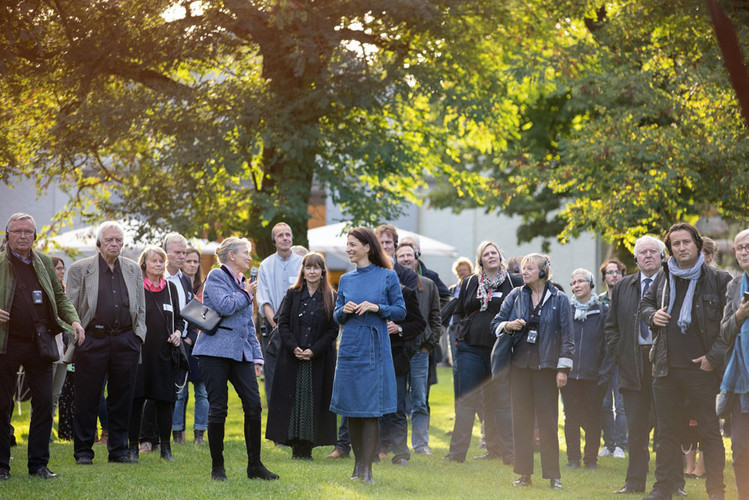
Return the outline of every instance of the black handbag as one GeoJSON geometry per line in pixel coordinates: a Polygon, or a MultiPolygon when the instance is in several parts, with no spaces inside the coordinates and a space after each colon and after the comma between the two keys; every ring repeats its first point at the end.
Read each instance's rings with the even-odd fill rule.
{"type": "Polygon", "coordinates": [[[179,312],[182,318],[192,325],[201,330],[202,333],[209,335],[215,334],[218,329],[221,322],[222,318],[219,314],[204,304],[195,297],[179,312]]]}
{"type": "Polygon", "coordinates": [[[183,340],[178,346],[172,346],[172,363],[173,367],[182,371],[189,372],[189,363],[186,351],[183,340]]]}
{"type": "Polygon", "coordinates": [[[35,327],[35,342],[38,349],[40,360],[51,363],[59,361],[60,355],[57,344],[54,338],[50,333],[48,326],[45,324],[38,323],[34,325],[35,327]]]}

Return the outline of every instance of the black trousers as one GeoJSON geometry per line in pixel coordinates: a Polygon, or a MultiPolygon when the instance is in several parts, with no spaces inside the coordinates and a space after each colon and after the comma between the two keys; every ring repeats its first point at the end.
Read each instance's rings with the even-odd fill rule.
{"type": "Polygon", "coordinates": [[[602,429],[600,408],[603,402],[605,387],[600,387],[596,381],[588,380],[568,379],[567,385],[561,389],[565,418],[565,438],[567,446],[567,455],[569,463],[579,463],[582,457],[585,465],[595,465],[597,461],[602,429]],[[580,442],[581,438],[581,427],[585,433],[585,439],[584,456],[581,456],[580,442]]]}
{"type": "Polygon", "coordinates": [[[697,429],[701,450],[705,454],[706,480],[706,489],[709,494],[714,493],[719,494],[724,492],[723,471],[725,464],[725,452],[718,419],[715,413],[715,397],[719,390],[718,381],[714,372],[705,372],[698,369],[684,369],[669,367],[668,376],[656,378],[653,383],[655,410],[659,431],[659,435],[656,444],[656,482],[653,489],[670,495],[676,485],[674,479],[683,473],[681,445],[685,420],[692,416],[696,417],[698,424],[697,429]],[[692,408],[684,408],[688,396],[692,408]]]}
{"type": "Polygon", "coordinates": [[[731,436],[733,460],[733,467],[735,475],[738,495],[738,500],[749,500],[749,413],[742,413],[738,401],[737,400],[732,411],[732,432],[731,436]]]}
{"type": "Polygon", "coordinates": [[[199,356],[199,363],[202,376],[205,383],[209,402],[209,409],[208,422],[221,424],[225,422],[228,410],[228,382],[231,382],[240,398],[246,418],[252,420],[261,418],[262,409],[257,381],[253,363],[245,361],[241,362],[228,358],[208,356],[199,356]]]}
{"type": "Polygon", "coordinates": [[[649,449],[650,441],[650,432],[655,428],[653,442],[657,443],[658,433],[655,418],[652,385],[652,367],[648,356],[649,346],[643,346],[638,351],[641,361],[642,370],[640,374],[641,387],[640,391],[621,390],[623,398],[627,423],[629,455],[626,479],[626,485],[635,490],[645,490],[649,467],[650,453],[649,449]]]}
{"type": "Polygon", "coordinates": [[[52,411],[52,364],[41,360],[34,342],[20,342],[9,335],[6,354],[0,354],[0,469],[10,470],[10,450],[12,429],[10,423],[13,404],[13,393],[16,386],[17,373],[20,365],[23,365],[31,393],[31,417],[28,442],[28,473],[36,472],[39,468],[46,467],[49,461],[49,440],[53,424],[52,411]]]}
{"type": "MultiPolygon", "coordinates": [[[[168,401],[162,401],[148,400],[153,411],[153,418],[156,424],[156,429],[159,440],[162,446],[168,446],[170,442],[171,429],[173,410],[173,404],[168,401]]],[[[146,400],[145,398],[134,398],[133,403],[129,428],[129,442],[131,447],[138,446],[142,428],[145,423],[146,412],[144,412],[146,400]]]]}
{"type": "Polygon", "coordinates": [[[533,447],[534,435],[534,423],[537,418],[541,447],[542,477],[546,479],[560,479],[558,428],[558,404],[559,392],[556,385],[556,369],[531,370],[512,366],[510,375],[514,453],[514,471],[518,474],[532,474],[534,465],[533,447]]]}
{"type": "MultiPolygon", "coordinates": [[[[140,433],[138,441],[141,442],[149,442],[155,445],[159,444],[161,441],[161,434],[159,424],[157,417],[157,410],[155,402],[152,400],[145,400],[142,408],[141,415],[140,433]]],[[[131,443],[133,437],[132,430],[131,427],[129,433],[131,443]]],[[[131,423],[134,416],[134,414],[131,418],[131,423]]],[[[133,410],[135,410],[135,406],[133,406],[133,410]]]]}
{"type": "Polygon", "coordinates": [[[82,345],[76,347],[76,370],[74,436],[74,455],[76,459],[81,457],[94,458],[93,449],[101,391],[106,377],[108,381],[106,404],[108,419],[108,440],[107,445],[110,458],[128,455],[128,427],[130,419],[139,359],[142,342],[133,332],[125,332],[115,336],[107,336],[98,339],[92,335],[87,335],[82,345]]]}

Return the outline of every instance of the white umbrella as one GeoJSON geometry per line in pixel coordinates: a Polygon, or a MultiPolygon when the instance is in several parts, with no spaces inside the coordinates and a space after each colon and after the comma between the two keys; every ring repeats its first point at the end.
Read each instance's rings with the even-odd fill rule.
{"type": "MultiPolygon", "coordinates": [[[[346,245],[346,235],[347,223],[341,222],[320,227],[308,230],[307,234],[310,248],[309,250],[340,255],[345,255],[346,245]]],[[[432,238],[399,228],[396,228],[400,239],[407,237],[415,237],[419,239],[421,248],[421,254],[425,256],[444,256],[453,257],[457,255],[457,248],[439,241],[432,238]]]]}

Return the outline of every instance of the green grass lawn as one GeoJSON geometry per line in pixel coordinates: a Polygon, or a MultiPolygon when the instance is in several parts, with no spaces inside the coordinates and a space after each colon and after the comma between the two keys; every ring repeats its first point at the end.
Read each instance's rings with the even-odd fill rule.
{"type": "MultiPolygon", "coordinates": [[[[315,448],[312,462],[290,460],[290,449],[279,449],[266,441],[263,450],[263,460],[267,467],[281,476],[280,481],[266,482],[246,479],[246,455],[242,433],[242,415],[240,401],[231,390],[225,447],[226,468],[229,481],[221,483],[210,480],[210,455],[207,446],[173,445],[174,463],[165,463],[155,454],[143,454],[138,465],[108,464],[106,446],[94,445],[96,455],[93,466],[78,466],[74,463],[72,442],[56,442],[51,445],[50,469],[60,474],[60,479],[45,480],[27,477],[25,441],[27,437],[29,408],[28,402],[22,405],[22,415],[14,414],[13,421],[20,446],[12,449],[11,480],[0,484],[0,499],[70,498],[93,499],[148,498],[161,499],[182,498],[248,498],[258,495],[275,498],[357,498],[365,497],[393,498],[492,498],[523,499],[548,498],[571,499],[633,499],[640,495],[622,498],[610,493],[623,485],[627,460],[605,458],[599,459],[600,471],[566,470],[562,421],[560,416],[560,438],[563,491],[552,491],[540,477],[540,462],[537,453],[535,483],[531,488],[514,488],[511,484],[515,477],[510,466],[505,466],[499,461],[473,461],[470,457],[484,453],[477,449],[479,426],[475,426],[472,447],[465,463],[444,462],[453,421],[452,375],[450,369],[439,369],[439,385],[432,387],[430,441],[434,456],[413,455],[409,467],[394,466],[388,461],[374,465],[375,486],[349,480],[353,465],[353,458],[342,460],[324,459],[333,447],[315,448]]],[[[736,498],[730,451],[730,441],[726,439],[727,465],[725,470],[728,498],[736,498]]],[[[686,489],[691,500],[707,498],[703,480],[687,479],[686,489]]],[[[652,472],[647,486],[652,485],[652,472]]]]}

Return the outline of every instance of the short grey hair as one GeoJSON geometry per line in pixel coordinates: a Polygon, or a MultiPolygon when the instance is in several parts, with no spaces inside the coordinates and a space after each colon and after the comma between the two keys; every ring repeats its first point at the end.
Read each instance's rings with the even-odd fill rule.
{"type": "Polygon", "coordinates": [[[633,250],[633,254],[636,256],[638,251],[638,247],[643,243],[648,242],[656,244],[659,252],[662,255],[664,255],[666,250],[666,245],[662,240],[651,235],[644,235],[636,240],[633,250]]]}
{"type": "Polygon", "coordinates": [[[36,224],[34,218],[30,215],[26,213],[19,212],[10,216],[6,225],[6,234],[9,227],[12,222],[23,220],[31,220],[34,227],[36,231],[36,224]]]}
{"type": "Polygon", "coordinates": [[[742,239],[746,237],[749,237],[749,228],[748,228],[741,231],[735,236],[734,241],[734,248],[736,244],[736,243],[742,239]]]}
{"type": "Polygon", "coordinates": [[[180,234],[176,232],[172,232],[167,234],[164,238],[162,246],[164,251],[168,252],[169,244],[172,243],[183,243],[186,247],[188,243],[186,238],[180,234]]]}
{"type": "Polygon", "coordinates": [[[252,246],[250,241],[245,238],[230,237],[223,240],[216,252],[217,258],[221,264],[227,264],[230,251],[235,253],[241,248],[246,246],[251,253],[252,249],[252,246]]]}
{"type": "Polygon", "coordinates": [[[96,242],[101,244],[101,238],[104,231],[111,229],[115,229],[120,232],[124,239],[125,232],[123,227],[119,222],[112,220],[106,221],[100,224],[97,229],[96,234],[96,242]]]}
{"type": "Polygon", "coordinates": [[[406,236],[402,237],[400,241],[408,241],[412,242],[417,252],[421,253],[420,237],[413,235],[408,235],[410,236],[406,236]]]}
{"type": "Polygon", "coordinates": [[[594,276],[592,272],[586,269],[582,268],[578,268],[574,270],[573,270],[570,276],[573,277],[576,275],[583,275],[589,282],[592,286],[594,283],[594,276]]]}

